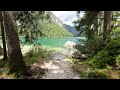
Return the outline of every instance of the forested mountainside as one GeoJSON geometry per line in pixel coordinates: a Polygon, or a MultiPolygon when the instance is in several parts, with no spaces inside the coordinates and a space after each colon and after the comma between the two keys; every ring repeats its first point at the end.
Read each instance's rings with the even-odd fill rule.
{"type": "Polygon", "coordinates": [[[43,21],[40,26],[40,27],[42,30],[41,31],[48,37],[69,37],[73,36],[73,34],[63,27],[62,27],[52,20],[43,20],[43,21]]]}

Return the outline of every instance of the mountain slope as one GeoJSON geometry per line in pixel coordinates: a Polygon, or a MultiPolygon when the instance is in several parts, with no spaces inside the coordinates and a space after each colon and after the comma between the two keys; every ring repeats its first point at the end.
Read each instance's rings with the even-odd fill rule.
{"type": "Polygon", "coordinates": [[[51,12],[49,10],[50,17],[52,20],[53,21],[60,26],[65,29],[69,32],[73,34],[73,36],[78,36],[79,33],[80,32],[76,30],[76,28],[69,25],[65,24],[56,16],[51,12]]]}
{"type": "Polygon", "coordinates": [[[84,27],[83,29],[82,27],[80,31],[76,31],[78,30],[76,28],[66,24],[64,24],[64,28],[65,28],[70,32],[74,35],[73,36],[77,37],[75,36],[85,37],[84,27]],[[81,32],[82,31],[84,32],[81,32]]]}
{"type": "MultiPolygon", "coordinates": [[[[43,20],[41,19],[39,19],[38,23],[39,22],[37,26],[42,33],[47,37],[71,37],[74,35],[70,32],[65,28],[64,29],[63,23],[60,19],[55,16],[52,12],[48,11],[46,11],[46,14],[43,20]],[[50,19],[49,16],[47,16],[47,13],[50,13],[50,19]]],[[[20,28],[19,29],[19,33],[22,35],[24,35],[26,31],[24,28],[24,30],[20,28]]]]}
{"type": "Polygon", "coordinates": [[[77,31],[76,28],[66,24],[64,24],[64,28],[65,28],[75,36],[79,36],[78,35],[80,31],[77,31]]]}
{"type": "Polygon", "coordinates": [[[40,24],[41,31],[47,36],[50,37],[71,37],[74,35],[71,33],[63,27],[59,26],[58,24],[51,20],[50,19],[50,23],[49,20],[43,20],[40,24]]]}
{"type": "Polygon", "coordinates": [[[55,15],[51,12],[49,10],[50,17],[52,21],[53,21],[60,26],[64,28],[64,25],[62,21],[55,15]]]}

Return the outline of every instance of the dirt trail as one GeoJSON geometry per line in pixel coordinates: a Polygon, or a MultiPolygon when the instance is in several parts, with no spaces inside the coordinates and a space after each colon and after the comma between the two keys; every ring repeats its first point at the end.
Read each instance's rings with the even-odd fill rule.
{"type": "Polygon", "coordinates": [[[47,71],[43,77],[41,78],[44,79],[80,79],[80,76],[76,73],[74,72],[72,68],[72,64],[70,62],[63,60],[52,60],[48,61],[44,62],[44,63],[41,67],[41,68],[46,69],[47,69],[47,71]]]}

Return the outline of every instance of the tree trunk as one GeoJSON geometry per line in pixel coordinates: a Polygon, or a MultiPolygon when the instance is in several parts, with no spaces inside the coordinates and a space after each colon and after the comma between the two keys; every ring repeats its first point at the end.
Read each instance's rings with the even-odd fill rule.
{"type": "Polygon", "coordinates": [[[110,39],[111,25],[110,27],[111,22],[110,24],[111,20],[111,13],[113,12],[109,11],[104,11],[104,20],[103,33],[103,40],[105,45],[110,39]]]}
{"type": "Polygon", "coordinates": [[[4,11],[3,14],[4,25],[6,36],[8,51],[8,55],[10,70],[9,71],[10,73],[19,72],[23,74],[27,74],[26,68],[26,64],[23,60],[23,58],[20,47],[19,38],[17,33],[15,29],[16,29],[14,23],[11,12],[9,11],[4,11]]]}
{"type": "Polygon", "coordinates": [[[98,36],[98,26],[99,28],[98,23],[98,16],[95,21],[94,30],[96,39],[98,36]]]}
{"type": "Polygon", "coordinates": [[[1,32],[3,45],[3,48],[4,60],[7,60],[7,57],[6,46],[5,36],[3,23],[2,12],[0,12],[0,17],[1,17],[0,21],[1,27],[1,32]]]}

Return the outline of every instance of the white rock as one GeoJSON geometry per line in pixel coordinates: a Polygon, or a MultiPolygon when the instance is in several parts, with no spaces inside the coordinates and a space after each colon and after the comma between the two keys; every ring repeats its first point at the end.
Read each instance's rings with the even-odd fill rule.
{"type": "Polygon", "coordinates": [[[74,48],[74,47],[76,44],[76,43],[69,41],[68,41],[64,44],[64,48],[65,47],[69,49],[74,48]]]}

